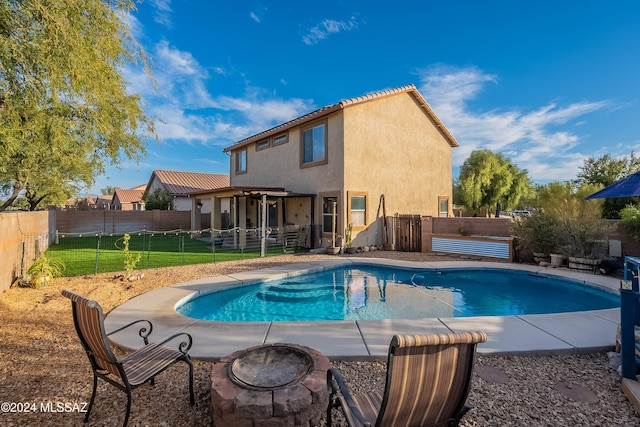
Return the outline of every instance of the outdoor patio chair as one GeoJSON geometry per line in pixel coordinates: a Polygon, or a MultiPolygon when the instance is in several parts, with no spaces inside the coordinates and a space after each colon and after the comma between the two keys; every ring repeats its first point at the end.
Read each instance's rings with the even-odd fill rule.
{"type": "Polygon", "coordinates": [[[475,355],[476,345],[487,340],[485,332],[465,332],[459,333],[420,335],[395,335],[391,341],[388,355],[386,383],[383,393],[373,391],[357,396],[352,396],[339,372],[332,367],[327,374],[331,394],[327,411],[327,425],[331,427],[331,409],[340,406],[350,427],[374,426],[379,427],[398,427],[457,426],[461,418],[471,407],[465,404],[470,386],[475,355]]]}
{"type": "Polygon", "coordinates": [[[127,394],[127,406],[123,426],[127,425],[130,413],[131,405],[131,391],[149,381],[154,386],[154,377],[179,361],[185,361],[189,367],[189,383],[190,403],[194,406],[193,377],[193,365],[188,352],[192,344],[192,337],[186,333],[178,333],[156,343],[149,343],[148,338],[152,331],[152,324],[147,320],[139,320],[131,323],[108,334],[105,332],[103,311],[97,302],[65,289],[62,294],[71,300],[74,323],[77,333],[89,359],[93,372],[93,389],[91,399],[84,419],[87,423],[96,395],[98,377],[115,386],[127,394]],[[112,334],[123,330],[137,324],[141,324],[138,334],[143,338],[144,346],[119,360],[115,356],[108,341],[108,336],[112,334]],[[175,342],[175,349],[166,345],[170,340],[175,342]]]}

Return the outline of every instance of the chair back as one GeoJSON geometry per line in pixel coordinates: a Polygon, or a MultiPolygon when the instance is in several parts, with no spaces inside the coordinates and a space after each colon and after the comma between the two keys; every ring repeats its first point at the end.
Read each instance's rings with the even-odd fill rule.
{"type": "Polygon", "coordinates": [[[110,347],[104,327],[104,317],[103,312],[99,304],[93,300],[65,289],[62,294],[71,300],[75,328],[94,370],[104,373],[110,373],[121,378],[121,374],[118,368],[117,360],[110,347]]]}
{"type": "Polygon", "coordinates": [[[397,335],[393,337],[389,350],[386,385],[381,406],[376,423],[377,427],[388,427],[395,426],[412,427],[446,425],[451,421],[462,416],[470,385],[477,343],[485,342],[487,338],[485,332],[465,332],[460,333],[421,335],[397,335]]]}

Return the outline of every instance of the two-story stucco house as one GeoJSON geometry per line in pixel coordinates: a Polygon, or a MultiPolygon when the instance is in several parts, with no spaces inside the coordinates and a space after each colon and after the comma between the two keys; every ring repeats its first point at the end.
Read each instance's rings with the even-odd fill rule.
{"type": "Polygon", "coordinates": [[[241,228],[261,225],[274,226],[292,225],[309,227],[311,247],[331,245],[333,227],[343,237],[348,224],[352,225],[354,246],[381,244],[383,207],[387,215],[402,214],[417,214],[431,216],[450,216],[452,200],[452,150],[458,143],[415,87],[410,85],[345,100],[322,108],[244,139],[223,150],[230,155],[230,187],[216,192],[198,194],[199,198],[211,198],[214,204],[225,198],[230,198],[233,222],[241,228]]]}

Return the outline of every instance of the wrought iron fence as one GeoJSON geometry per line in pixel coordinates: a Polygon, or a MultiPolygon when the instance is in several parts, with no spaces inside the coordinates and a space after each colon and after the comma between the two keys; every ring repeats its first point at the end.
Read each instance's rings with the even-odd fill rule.
{"type": "Polygon", "coordinates": [[[61,260],[65,266],[65,276],[72,276],[153,268],[217,262],[278,255],[303,251],[309,231],[306,227],[286,227],[282,229],[271,228],[263,230],[259,228],[245,229],[236,228],[225,230],[208,229],[202,230],[134,231],[124,234],[111,234],[99,232],[89,233],[73,233],[57,232],[51,243],[45,251],[46,246],[41,244],[42,239],[47,240],[47,236],[24,236],[22,247],[23,256],[30,257],[23,260],[22,265],[30,265],[32,261],[43,253],[49,258],[61,260]]]}

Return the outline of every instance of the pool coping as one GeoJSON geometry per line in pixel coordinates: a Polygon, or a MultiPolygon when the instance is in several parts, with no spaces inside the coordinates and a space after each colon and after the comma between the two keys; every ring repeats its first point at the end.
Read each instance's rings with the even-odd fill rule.
{"type": "MultiPolygon", "coordinates": [[[[566,313],[498,316],[431,318],[411,320],[362,320],[307,322],[221,322],[192,319],[177,313],[174,308],[178,303],[194,296],[229,287],[254,283],[261,280],[283,278],[342,266],[367,264],[406,268],[496,268],[522,270],[540,274],[555,275],[583,282],[619,294],[619,278],[576,272],[566,269],[498,262],[458,261],[417,262],[379,258],[336,257],[337,258],[276,266],[262,269],[205,278],[157,289],[130,299],[110,312],[105,318],[105,330],[111,331],[139,319],[149,319],[153,324],[152,341],[179,332],[187,332],[193,336],[193,346],[190,351],[191,357],[198,360],[215,361],[238,350],[263,344],[292,343],[314,348],[333,360],[357,360],[386,359],[389,343],[393,335],[398,333],[411,334],[436,333],[482,330],[488,335],[488,342],[478,345],[477,353],[488,355],[535,355],[555,353],[582,353],[611,350],[615,345],[615,336],[620,317],[620,308],[566,313]]],[[[126,349],[141,348],[142,340],[134,333],[123,331],[109,336],[113,344],[126,349]]]]}

